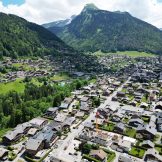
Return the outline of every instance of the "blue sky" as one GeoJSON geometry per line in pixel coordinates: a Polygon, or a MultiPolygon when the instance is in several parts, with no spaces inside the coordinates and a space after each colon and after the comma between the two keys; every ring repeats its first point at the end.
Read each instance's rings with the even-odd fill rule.
{"type": "Polygon", "coordinates": [[[15,4],[20,5],[24,3],[26,1],[24,0],[2,0],[4,6],[8,6],[10,4],[15,4]]]}

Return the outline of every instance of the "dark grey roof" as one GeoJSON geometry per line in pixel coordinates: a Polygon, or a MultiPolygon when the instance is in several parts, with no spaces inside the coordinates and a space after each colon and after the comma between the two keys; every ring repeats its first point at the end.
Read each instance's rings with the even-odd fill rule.
{"type": "Polygon", "coordinates": [[[44,141],[40,139],[34,139],[32,138],[28,140],[26,144],[26,148],[27,150],[31,150],[36,151],[42,143],[44,141]]]}

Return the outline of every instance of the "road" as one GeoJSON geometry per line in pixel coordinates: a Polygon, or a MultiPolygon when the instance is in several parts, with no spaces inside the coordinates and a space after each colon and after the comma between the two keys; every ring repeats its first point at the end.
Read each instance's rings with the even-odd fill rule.
{"type": "MultiPolygon", "coordinates": [[[[112,97],[116,96],[117,92],[122,90],[123,86],[129,82],[130,78],[128,78],[128,80],[117,89],[109,96],[107,98],[103,104],[102,104],[97,108],[92,111],[87,119],[81,123],[78,127],[79,128],[73,129],[71,129],[71,131],[68,135],[66,139],[60,144],[59,144],[57,149],[54,149],[52,153],[51,154],[51,155],[60,160],[64,162],[80,162],[80,159],[76,159],[76,157],[74,157],[71,155],[65,154],[65,147],[69,147],[68,146],[71,142],[76,137],[81,133],[84,128],[84,124],[88,122],[92,122],[90,121],[95,118],[95,114],[96,114],[98,108],[105,107],[111,103],[112,103],[112,97]]],[[[49,162],[49,158],[51,157],[47,157],[45,160],[45,162],[49,162]]],[[[118,104],[115,106],[119,106],[118,104]]]]}

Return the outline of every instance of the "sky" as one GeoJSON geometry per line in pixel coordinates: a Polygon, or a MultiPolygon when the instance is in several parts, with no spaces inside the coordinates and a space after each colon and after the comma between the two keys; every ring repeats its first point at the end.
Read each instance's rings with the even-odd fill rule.
{"type": "Polygon", "coordinates": [[[110,11],[127,11],[133,16],[143,20],[159,28],[162,28],[162,0],[0,0],[0,12],[9,13],[17,15],[26,19],[29,21],[34,22],[40,24],[46,23],[58,20],[63,19],[69,18],[70,16],[79,14],[83,8],[87,3],[94,3],[98,8],[110,11]]]}

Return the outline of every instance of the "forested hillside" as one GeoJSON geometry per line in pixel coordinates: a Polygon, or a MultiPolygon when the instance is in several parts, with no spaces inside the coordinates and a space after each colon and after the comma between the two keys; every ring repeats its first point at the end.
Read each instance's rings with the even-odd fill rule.
{"type": "Polygon", "coordinates": [[[54,54],[65,50],[70,48],[56,36],[41,26],[31,23],[27,21],[26,20],[14,15],[9,15],[2,13],[0,13],[0,56],[9,56],[13,57],[22,56],[40,56],[50,54],[54,54]]]}
{"type": "Polygon", "coordinates": [[[69,45],[77,49],[84,51],[96,51],[101,50],[105,52],[116,51],[121,51],[132,50],[149,52],[158,53],[158,54],[162,53],[162,32],[157,28],[151,25],[132,16],[126,12],[112,12],[96,9],[98,8],[91,4],[86,6],[83,10],[80,15],[76,16],[72,22],[68,25],[64,27],[59,28],[55,26],[49,28],[49,30],[55,33],[64,41],[69,45]]]}

